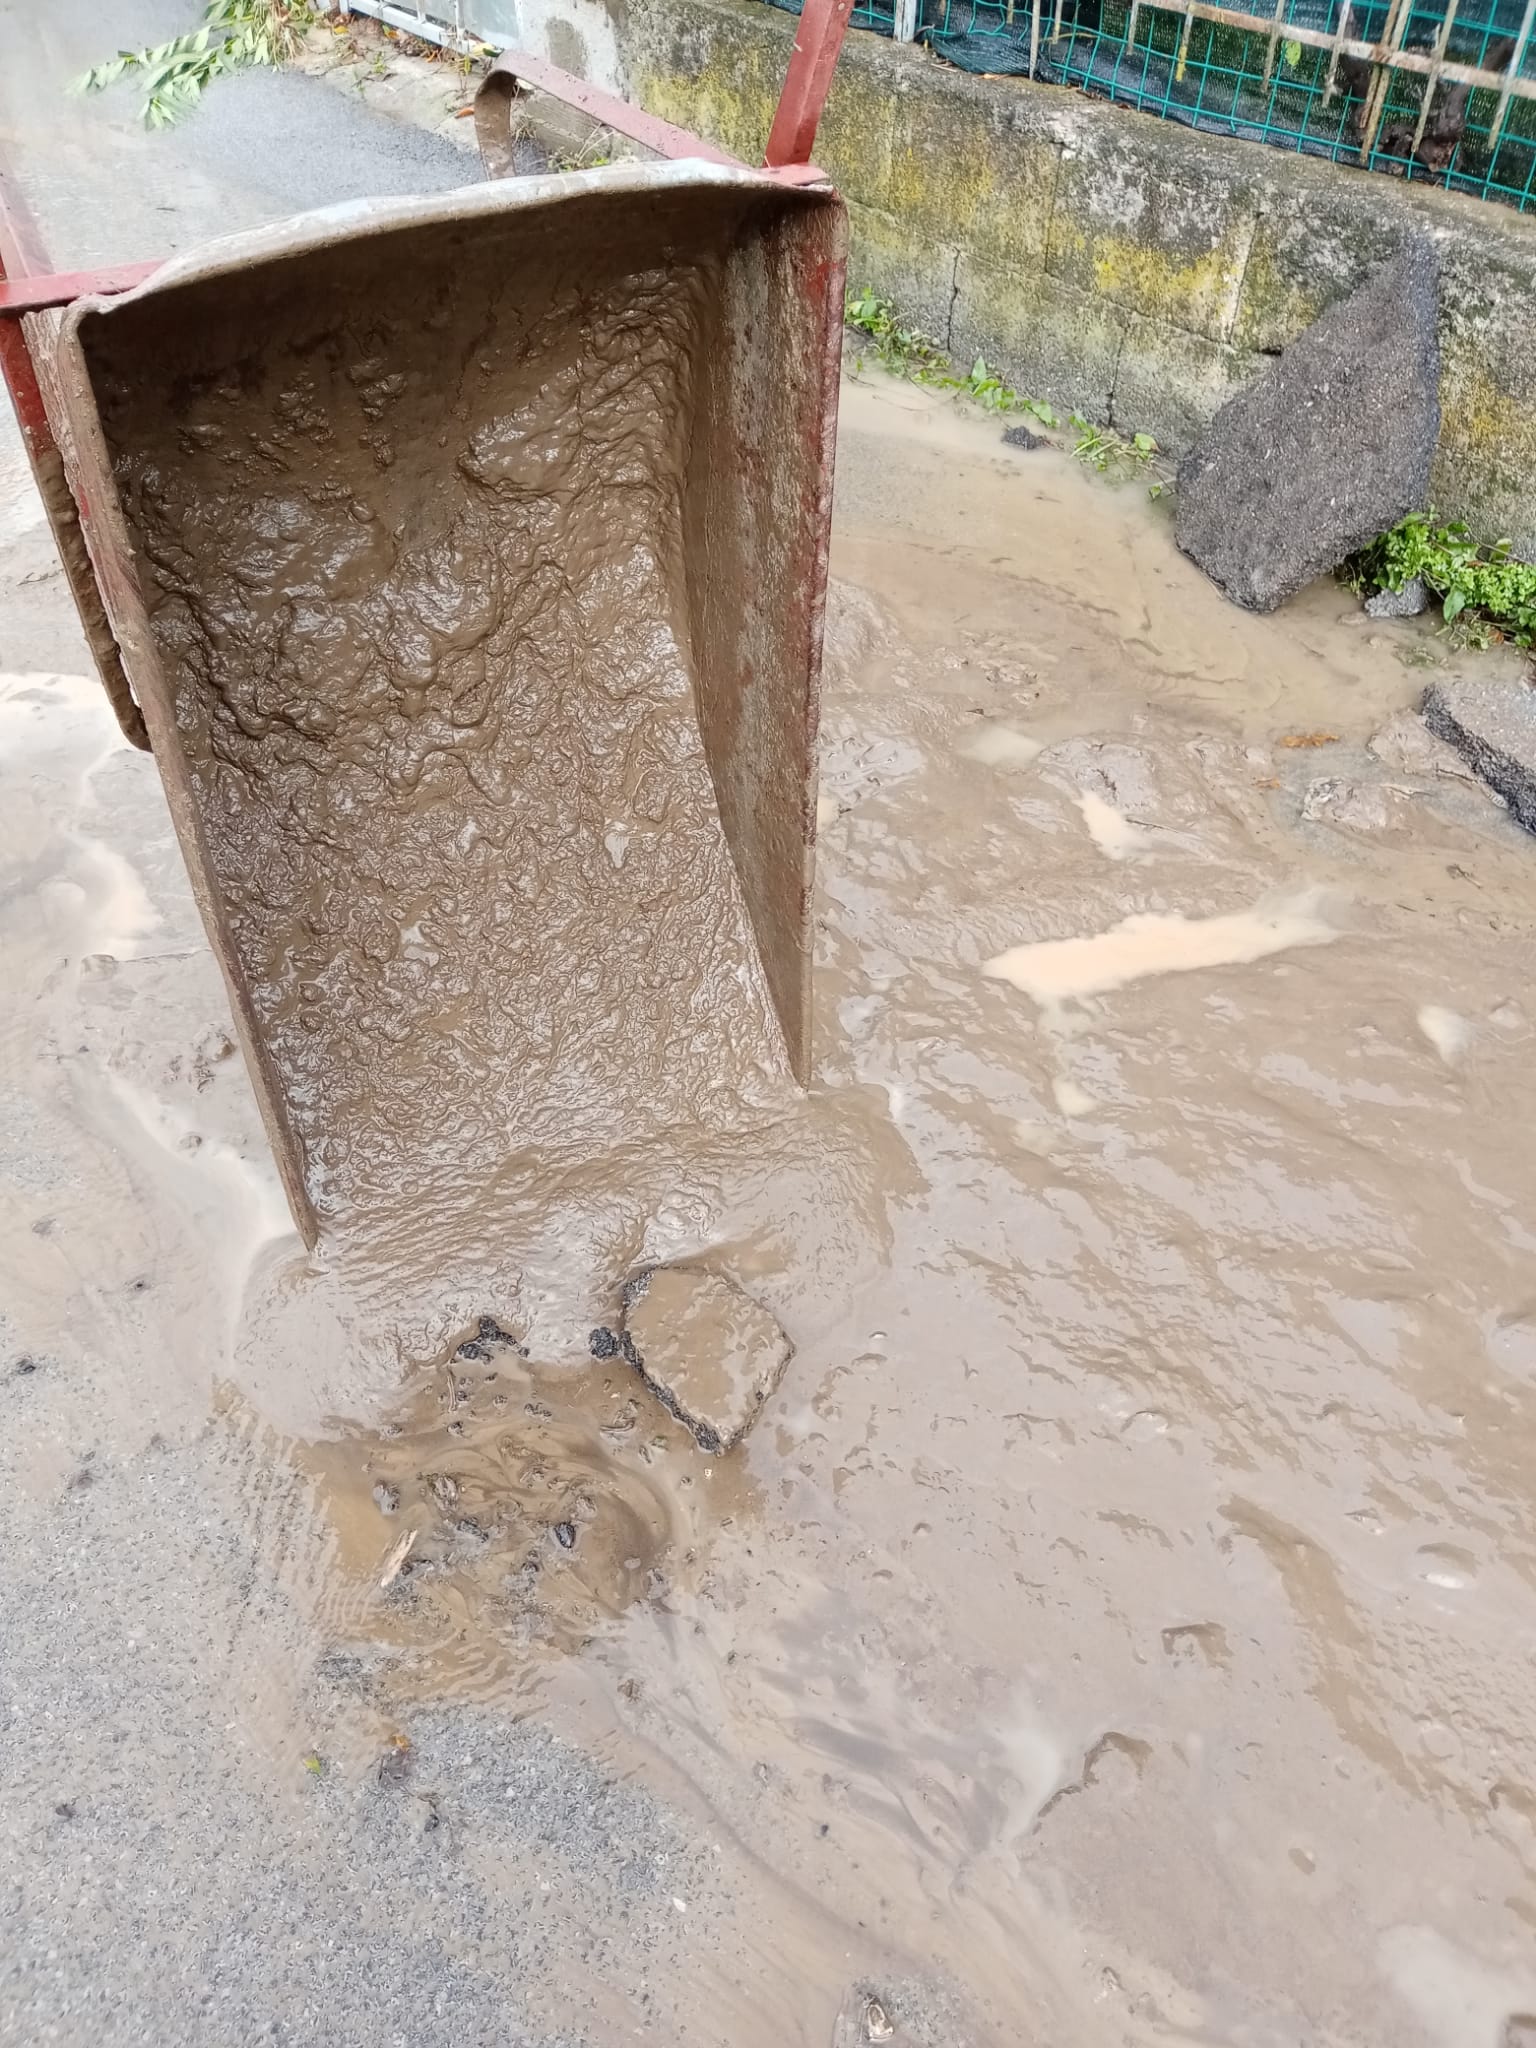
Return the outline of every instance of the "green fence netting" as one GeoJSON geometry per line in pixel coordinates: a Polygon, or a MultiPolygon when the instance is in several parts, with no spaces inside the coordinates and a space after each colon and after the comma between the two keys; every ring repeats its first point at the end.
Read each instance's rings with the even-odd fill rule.
{"type": "MultiPolygon", "coordinates": [[[[850,15],[850,25],[889,35],[894,32],[895,0],[858,0],[850,15]]],[[[802,0],[768,0],[770,4],[797,15],[802,12],[802,0]]]]}
{"type": "MultiPolygon", "coordinates": [[[[1536,70],[1536,40],[1526,0],[1415,1],[1404,13],[1385,0],[1354,0],[1342,28],[1357,45],[1389,42],[1411,62],[1401,68],[1337,54],[1307,38],[1334,38],[1341,29],[1342,0],[1249,0],[1241,12],[1266,17],[1263,30],[1140,0],[923,0],[917,36],[948,62],[973,72],[1030,75],[1138,108],[1204,132],[1261,141],[1305,154],[1368,167],[1526,209],[1536,209],[1536,101],[1508,89],[1508,74],[1528,80],[1536,70]],[[1436,59],[1501,75],[1502,88],[1438,79],[1425,106],[1426,76],[1411,64],[1436,59]],[[1371,103],[1376,76],[1384,80],[1379,106],[1371,103]]],[[[852,17],[856,24],[892,34],[894,0],[864,0],[852,17]]],[[[797,12],[800,0],[772,0],[797,12]]]]}

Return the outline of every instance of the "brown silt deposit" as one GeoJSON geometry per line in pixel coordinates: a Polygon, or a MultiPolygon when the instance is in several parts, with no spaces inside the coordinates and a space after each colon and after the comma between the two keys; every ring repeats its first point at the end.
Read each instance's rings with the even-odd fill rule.
{"type": "MultiPolygon", "coordinates": [[[[244,1559],[180,1606],[176,1568],[156,1593],[196,1646],[229,1777],[314,1755],[314,1840],[358,1810],[424,1813],[409,1884],[383,1870],[392,1939],[430,1929],[499,1986],[501,1945],[533,1926],[552,1944],[516,1981],[550,2038],[761,2048],[884,2040],[930,2048],[1510,2048],[1536,2015],[1536,1339],[1531,843],[1413,718],[1425,667],[1459,659],[1424,625],[1374,623],[1331,584],[1262,619],[1228,608],[1175,549],[1163,510],[890,381],[844,387],[822,731],[813,1085],[798,1087],[728,792],[693,702],[707,670],[672,429],[719,281],[634,246],[622,292],[557,238],[514,311],[530,367],[481,372],[494,338],[447,355],[352,328],[347,273],[266,376],[186,386],[185,447],[140,432],[102,315],[92,357],[167,682],[156,745],[173,717],[208,855],[326,1231],[312,1253],[288,1229],[208,952],[199,944],[152,764],[112,743],[100,701],[70,678],[17,678],[0,698],[11,853],[48,879],[12,911],[10,1083],[53,1104],[54,1179],[14,1178],[19,1243],[6,1297],[37,1368],[11,1391],[41,1402],[91,1330],[103,1358],[91,1427],[15,1436],[14,1489],[103,1515],[157,1430],[197,1448],[196,1545],[236,1530],[244,1559]],[[793,1347],[749,1434],[724,1453],[704,1447],[624,1355],[626,1280],[655,1268],[727,1279],[793,1347]],[[514,1735],[579,1748],[599,1783],[548,1817],[514,1735]],[[664,1849],[634,1850],[642,1794],[676,1819],[664,1849]]],[[[470,273],[464,298],[500,320],[493,272],[470,273]]],[[[59,1546],[109,1576],[120,1549],[59,1546]]]]}
{"type": "Polygon", "coordinates": [[[391,1218],[414,1238],[452,1213],[465,1183],[495,1180],[546,1148],[644,1135],[725,1099],[732,1067],[767,1089],[807,1063],[808,818],[824,540],[828,282],[840,256],[841,214],[833,197],[700,166],[628,166],[326,216],[215,247],[133,296],[73,313],[63,356],[82,472],[101,511],[103,578],[236,1005],[295,1214],[306,1230],[391,1218]]]}

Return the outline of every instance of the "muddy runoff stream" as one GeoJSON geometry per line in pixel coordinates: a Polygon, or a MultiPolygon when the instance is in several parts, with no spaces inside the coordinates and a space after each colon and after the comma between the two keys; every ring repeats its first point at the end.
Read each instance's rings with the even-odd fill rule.
{"type": "MultiPolygon", "coordinates": [[[[147,765],[116,748],[82,683],[18,677],[1,708],[18,731],[44,705],[71,854],[71,965],[47,987],[79,1118],[112,1142],[134,1200],[81,1222],[152,1277],[132,1382],[103,1416],[125,1454],[157,1431],[208,1429],[222,1448],[220,1511],[248,1528],[287,1624],[283,1652],[231,1687],[231,1711],[258,1752],[362,1776],[432,1702],[536,1716],[672,1802],[716,1860],[719,1899],[677,1901],[689,1967],[641,1974],[622,1941],[581,1951],[591,2038],[699,2043],[1385,2044],[1406,2048],[1525,2048],[1536,2036],[1536,1297],[1530,1148],[1534,849],[1407,715],[1429,666],[1458,658],[1419,626],[1376,626],[1327,585],[1267,621],[1232,611],[1174,551],[1163,511],[894,384],[845,389],[822,768],[816,1085],[802,1096],[757,1028],[741,912],[693,937],[697,975],[669,991],[655,949],[626,945],[622,894],[675,880],[691,918],[708,791],[683,705],[658,681],[634,767],[579,818],[601,917],[529,927],[539,975],[564,972],[575,1004],[530,1007],[534,965],[492,1005],[430,901],[402,898],[393,975],[459,989],[463,1015],[426,1172],[398,1186],[385,1138],[330,1091],[329,1229],[312,1257],[289,1235],[147,765]],[[727,1273],[778,1317],[795,1355],[744,1445],[710,1457],[617,1354],[591,1355],[629,1273],[657,1261],[727,1273]],[[616,1046],[655,1046],[650,1113],[631,1131],[605,1131],[580,1095],[504,1148],[523,1068],[563,1028],[597,1070],[616,1046]],[[298,1705],[315,1670],[352,1675],[324,1727],[298,1705]]],[[[7,1278],[38,1315],[68,1316],[25,1260],[7,1278]]],[[[494,790],[472,844],[433,859],[486,860],[494,790]]],[[[559,2021],[572,1994],[558,1970],[534,1996],[559,2021]]],[[[223,1644],[255,1624],[209,1616],[223,1644]]]]}

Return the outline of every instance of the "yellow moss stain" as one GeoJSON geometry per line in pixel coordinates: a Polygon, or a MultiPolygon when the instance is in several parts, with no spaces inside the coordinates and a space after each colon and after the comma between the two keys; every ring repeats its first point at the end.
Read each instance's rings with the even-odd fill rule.
{"type": "Polygon", "coordinates": [[[639,103],[653,115],[698,134],[749,163],[761,161],[777,99],[779,80],[766,77],[766,66],[748,60],[731,78],[718,71],[692,75],[646,72],[635,81],[639,103]]]}
{"type": "Polygon", "coordinates": [[[1437,467],[1455,474],[1457,497],[1476,500],[1485,494],[1526,494],[1532,472],[1536,470],[1536,408],[1500,387],[1474,354],[1457,352],[1447,355],[1442,382],[1442,429],[1437,467]]]}
{"type": "Polygon", "coordinates": [[[1245,348],[1285,348],[1324,311],[1330,301],[1320,294],[1300,287],[1276,265],[1262,232],[1255,240],[1241,284],[1241,297],[1232,339],[1235,345],[1245,348]]]}
{"type": "Polygon", "coordinates": [[[1047,137],[1031,143],[1014,137],[1005,151],[990,124],[965,109],[906,102],[893,106],[881,190],[861,194],[943,245],[963,244],[977,260],[1016,271],[1043,265],[1059,152],[1047,137]]]}
{"type": "Polygon", "coordinates": [[[1085,268],[1093,293],[1155,321],[1163,321],[1214,340],[1225,340],[1232,326],[1242,273],[1230,250],[1223,244],[1203,255],[1181,258],[1165,248],[1126,236],[1088,232],[1062,223],[1059,215],[1052,232],[1053,250],[1071,250],[1081,261],[1067,264],[1062,274],[1076,282],[1085,268]]]}
{"type": "Polygon", "coordinates": [[[887,210],[925,219],[943,218],[951,233],[966,232],[981,215],[1004,202],[996,165],[978,152],[947,152],[942,155],[905,141],[892,149],[880,202],[887,210]]]}

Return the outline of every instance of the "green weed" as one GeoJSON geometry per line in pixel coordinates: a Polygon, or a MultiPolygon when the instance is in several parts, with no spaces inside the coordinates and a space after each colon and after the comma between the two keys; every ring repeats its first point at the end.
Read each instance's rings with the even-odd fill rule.
{"type": "Polygon", "coordinates": [[[599,131],[590,136],[584,145],[574,150],[552,152],[549,159],[549,169],[561,172],[574,172],[608,165],[615,160],[608,151],[609,137],[599,131]]]}
{"type": "Polygon", "coordinates": [[[1363,597],[1383,590],[1398,591],[1416,577],[1440,600],[1445,621],[1465,644],[1482,647],[1501,637],[1527,648],[1536,640],[1536,567],[1512,558],[1508,540],[1479,544],[1461,520],[1438,522],[1432,510],[1411,514],[1348,560],[1340,574],[1363,597]]]}
{"type": "MultiPolygon", "coordinates": [[[[899,321],[892,301],[867,287],[846,300],[845,323],[871,342],[875,359],[890,374],[923,387],[949,392],[996,414],[1028,414],[1049,429],[1061,426],[1061,418],[1047,402],[1024,395],[1005,383],[980,355],[965,375],[958,375],[949,356],[930,336],[899,321]]],[[[1071,454],[1094,470],[1115,480],[1146,471],[1159,453],[1157,441],[1146,432],[1127,436],[1112,427],[1098,427],[1074,411],[1069,420],[1078,435],[1071,454]]],[[[1161,478],[1149,484],[1149,496],[1161,497],[1172,485],[1161,478]]]]}
{"type": "Polygon", "coordinates": [[[951,358],[931,337],[898,321],[892,301],[867,288],[847,298],[845,322],[871,342],[876,361],[890,374],[926,388],[945,391],[969,400],[988,412],[1004,414],[1027,413],[1049,428],[1060,424],[1058,416],[1046,402],[1023,395],[1005,383],[980,355],[965,375],[956,374],[951,358]]]}
{"type": "Polygon", "coordinates": [[[207,84],[219,75],[251,66],[278,66],[296,54],[304,32],[317,18],[308,0],[208,0],[201,27],[164,43],[135,50],[120,50],[115,58],[88,71],[75,82],[74,90],[97,93],[132,72],[140,76],[146,93],[141,115],[148,128],[168,127],[196,104],[207,84]]]}
{"type": "MultiPolygon", "coordinates": [[[[1074,457],[1102,474],[1118,477],[1144,470],[1158,453],[1158,444],[1150,434],[1138,433],[1128,437],[1112,427],[1098,427],[1078,413],[1072,413],[1071,422],[1078,436],[1072,451],[1074,457]]],[[[1161,495],[1164,487],[1160,482],[1152,487],[1152,495],[1161,495]]]]}

